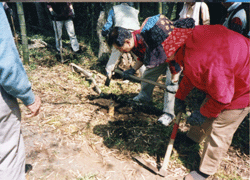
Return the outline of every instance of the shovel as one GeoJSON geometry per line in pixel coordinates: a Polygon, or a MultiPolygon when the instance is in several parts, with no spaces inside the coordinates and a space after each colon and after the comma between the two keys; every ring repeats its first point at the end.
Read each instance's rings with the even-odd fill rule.
{"type": "Polygon", "coordinates": [[[145,168],[151,172],[152,172],[157,175],[164,177],[167,175],[167,169],[171,153],[172,153],[172,151],[174,143],[177,133],[179,126],[179,125],[181,118],[181,114],[183,113],[178,113],[176,120],[173,127],[172,133],[170,139],[165,155],[163,163],[160,169],[154,166],[150,163],[144,160],[141,157],[137,156],[131,158],[137,162],[137,163],[145,168]]]}

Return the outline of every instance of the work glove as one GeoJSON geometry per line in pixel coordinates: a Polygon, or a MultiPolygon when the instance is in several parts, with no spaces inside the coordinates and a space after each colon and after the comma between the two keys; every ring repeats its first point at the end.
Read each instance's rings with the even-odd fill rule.
{"type": "Polygon", "coordinates": [[[110,30],[102,30],[101,34],[102,34],[103,37],[105,37],[109,34],[110,30]]]}
{"type": "Polygon", "coordinates": [[[193,126],[200,126],[205,122],[206,118],[206,117],[201,114],[199,110],[195,110],[191,115],[191,116],[188,117],[186,123],[187,123],[193,126]]]}
{"type": "Polygon", "coordinates": [[[178,82],[171,82],[171,84],[167,85],[167,88],[166,88],[168,92],[172,93],[176,93],[178,89],[178,82]]]}
{"type": "Polygon", "coordinates": [[[134,75],[136,71],[135,69],[131,68],[129,69],[125,71],[123,71],[122,75],[124,80],[125,79],[129,79],[130,77],[128,76],[133,75],[134,75]]]}
{"type": "Polygon", "coordinates": [[[178,113],[183,112],[181,113],[186,113],[186,106],[185,101],[181,100],[182,99],[175,98],[175,101],[174,110],[176,117],[178,113]]]}

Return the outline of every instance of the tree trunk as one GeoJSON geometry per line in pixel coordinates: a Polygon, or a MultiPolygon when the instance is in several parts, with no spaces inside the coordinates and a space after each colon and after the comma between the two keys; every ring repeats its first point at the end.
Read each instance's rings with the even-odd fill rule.
{"type": "Polygon", "coordinates": [[[176,16],[176,19],[179,19],[180,18],[179,14],[181,11],[184,5],[184,3],[182,2],[177,2],[176,16]]]}
{"type": "Polygon", "coordinates": [[[167,18],[171,19],[172,11],[173,13],[173,8],[175,4],[176,3],[170,2],[168,4],[168,11],[166,15],[167,18]]]}
{"type": "Polygon", "coordinates": [[[101,63],[103,61],[107,62],[108,59],[110,54],[110,49],[107,43],[106,42],[105,38],[101,35],[102,28],[104,25],[106,21],[105,14],[105,12],[104,11],[100,11],[100,14],[98,20],[96,29],[99,40],[99,48],[98,59],[101,63]]]}
{"type": "Polygon", "coordinates": [[[159,14],[163,14],[162,2],[160,2],[158,3],[159,9],[159,14]]]}
{"type": "Polygon", "coordinates": [[[94,11],[95,13],[94,9],[95,11],[94,5],[95,4],[91,3],[91,15],[92,13],[91,18],[91,30],[92,28],[91,34],[91,38],[93,42],[94,36],[94,14],[95,16],[94,11]]]}
{"type": "Polygon", "coordinates": [[[44,9],[41,3],[37,2],[35,2],[36,9],[38,18],[39,26],[42,27],[46,27],[46,24],[45,19],[46,19],[44,15],[44,9]]]}
{"type": "Polygon", "coordinates": [[[23,6],[22,2],[16,2],[18,15],[19,19],[20,26],[21,32],[22,43],[23,55],[23,62],[24,64],[28,64],[29,63],[29,59],[28,42],[26,30],[26,25],[24,15],[23,6]]]}

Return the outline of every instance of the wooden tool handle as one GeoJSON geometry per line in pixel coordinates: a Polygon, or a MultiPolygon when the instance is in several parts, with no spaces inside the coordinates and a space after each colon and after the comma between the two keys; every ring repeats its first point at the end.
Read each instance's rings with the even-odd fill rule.
{"type": "MultiPolygon", "coordinates": [[[[162,84],[158,83],[157,82],[146,79],[145,79],[131,75],[130,74],[130,78],[140,81],[155,85],[155,86],[159,86],[159,87],[163,88],[168,92],[175,94],[175,92],[172,92],[167,90],[167,86],[162,84]]],[[[122,75],[123,72],[121,70],[117,69],[114,70],[114,71],[119,74],[122,75]]]]}
{"type": "Polygon", "coordinates": [[[178,129],[181,118],[182,113],[178,113],[177,118],[176,116],[176,121],[174,125],[170,140],[169,144],[168,145],[166,153],[164,159],[163,164],[161,168],[161,169],[166,170],[169,162],[170,156],[172,152],[173,147],[175,139],[175,138],[177,134],[178,129]]]}

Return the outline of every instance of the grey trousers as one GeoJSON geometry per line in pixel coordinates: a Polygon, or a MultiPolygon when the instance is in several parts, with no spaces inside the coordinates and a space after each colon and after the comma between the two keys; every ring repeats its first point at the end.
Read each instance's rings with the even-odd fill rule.
{"type": "MultiPolygon", "coordinates": [[[[143,78],[146,79],[151,80],[156,82],[161,74],[165,74],[166,72],[166,80],[165,84],[168,85],[171,83],[171,75],[172,77],[168,64],[166,63],[165,63],[153,68],[146,68],[145,72],[144,70],[143,78]]],[[[175,94],[169,93],[165,91],[164,96],[164,107],[163,112],[169,113],[170,114],[174,116],[174,108],[175,94]]],[[[143,99],[143,100],[150,101],[152,96],[153,90],[155,86],[151,84],[143,82],[141,84],[141,90],[139,94],[143,99]]]]}
{"type": "Polygon", "coordinates": [[[19,107],[16,99],[5,92],[3,88],[0,85],[0,180],[25,180],[25,152],[23,139],[20,128],[21,124],[21,115],[19,107]]]}
{"type": "Polygon", "coordinates": [[[71,42],[71,46],[74,52],[78,51],[79,50],[79,46],[75,33],[73,21],[70,18],[69,20],[61,21],[53,21],[52,20],[55,33],[56,44],[56,48],[59,52],[60,50],[60,46],[62,46],[62,31],[63,25],[65,25],[67,32],[69,36],[71,42]],[[55,24],[57,25],[55,28],[55,24]],[[60,45],[59,43],[60,40],[60,45]],[[57,26],[57,30],[56,28],[57,26]]]}

